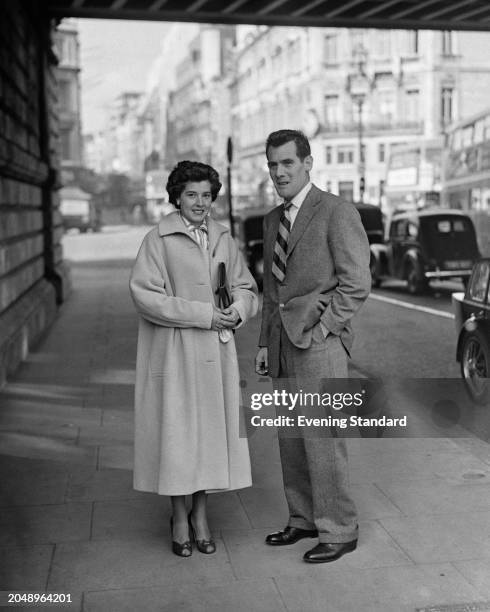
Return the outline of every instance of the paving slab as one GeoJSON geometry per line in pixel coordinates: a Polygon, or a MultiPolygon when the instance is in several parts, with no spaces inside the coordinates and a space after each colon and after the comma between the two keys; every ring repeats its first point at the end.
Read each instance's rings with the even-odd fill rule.
{"type": "Polygon", "coordinates": [[[61,504],[26,506],[17,507],[12,509],[0,509],[0,546],[25,546],[31,544],[42,544],[69,541],[88,540],[90,536],[90,529],[92,509],[92,503],[72,503],[68,504],[61,504]]]}
{"type": "Polygon", "coordinates": [[[0,580],[1,590],[30,590],[34,591],[45,592],[54,547],[50,545],[34,545],[36,546],[14,547],[4,547],[0,548],[0,580]]]}
{"type": "Polygon", "coordinates": [[[400,452],[414,454],[424,453],[438,451],[461,452],[459,440],[449,438],[437,437],[420,437],[418,438],[348,438],[347,445],[349,456],[355,457],[359,455],[365,456],[369,454],[375,454],[382,455],[388,452],[400,452]]]}
{"type": "Polygon", "coordinates": [[[478,590],[470,584],[450,564],[411,566],[358,570],[350,568],[348,575],[337,563],[333,566],[329,564],[318,565],[316,576],[298,576],[290,578],[279,577],[275,580],[288,612],[413,612],[419,607],[481,600],[482,596],[478,590]]]}
{"type": "Polygon", "coordinates": [[[92,539],[104,539],[123,538],[130,534],[153,534],[161,536],[167,535],[169,530],[170,504],[169,498],[153,495],[150,500],[135,500],[95,502],[94,507],[92,530],[92,539]]]}
{"type": "Polygon", "coordinates": [[[389,534],[415,563],[431,563],[477,559],[490,559],[490,523],[488,511],[478,512],[469,509],[461,513],[395,518],[384,518],[379,521],[389,534]]]}
{"type": "Polygon", "coordinates": [[[99,452],[98,468],[101,470],[108,468],[115,468],[127,470],[133,470],[134,460],[134,446],[132,441],[130,443],[115,445],[105,445],[100,447],[99,452]]]}
{"type": "Polygon", "coordinates": [[[125,540],[96,540],[88,542],[64,543],[56,546],[47,589],[54,591],[79,591],[145,587],[171,585],[186,585],[191,582],[230,581],[235,579],[225,548],[221,540],[217,538],[217,552],[212,555],[193,554],[191,558],[181,558],[172,553],[169,532],[164,538],[153,537],[129,538],[125,540]]]}
{"type": "Polygon", "coordinates": [[[20,419],[16,420],[15,417],[11,417],[8,424],[3,423],[0,417],[0,432],[5,433],[21,433],[25,435],[36,436],[45,439],[55,440],[57,441],[62,440],[68,442],[76,443],[79,438],[80,428],[72,423],[68,423],[59,425],[57,422],[44,423],[39,421],[33,422],[29,419],[20,419]]]}
{"type": "Polygon", "coordinates": [[[34,435],[21,432],[0,432],[0,447],[3,453],[13,457],[20,457],[36,459],[58,460],[75,464],[96,465],[97,453],[95,448],[76,446],[76,441],[64,439],[58,439],[47,436],[34,435]]]}
{"type": "Polygon", "coordinates": [[[352,483],[361,484],[368,482],[383,482],[393,480],[413,480],[441,478],[454,478],[473,471],[490,475],[490,466],[475,457],[459,451],[452,452],[440,451],[413,453],[402,451],[398,452],[392,451],[381,455],[369,454],[359,458],[351,457],[350,464],[350,478],[352,483]]]}
{"type": "Polygon", "coordinates": [[[228,492],[208,494],[208,522],[211,529],[215,532],[220,532],[224,529],[249,529],[252,527],[250,517],[248,515],[239,495],[239,491],[230,491],[228,492]]]}
{"type": "Polygon", "coordinates": [[[85,387],[54,384],[35,384],[26,382],[22,382],[16,379],[17,382],[12,382],[0,391],[2,409],[7,406],[7,400],[13,398],[36,404],[44,402],[47,405],[52,406],[58,404],[65,405],[82,406],[84,397],[88,393],[85,387]]]}
{"type": "Polygon", "coordinates": [[[66,467],[55,462],[3,456],[0,459],[0,507],[47,504],[59,504],[64,502],[68,481],[68,473],[66,467]]]}
{"type": "Polygon", "coordinates": [[[190,583],[182,585],[159,588],[90,592],[86,593],[84,599],[84,612],[133,612],[138,609],[146,612],[172,612],[176,609],[180,612],[206,612],[217,610],[225,612],[286,612],[280,596],[274,582],[270,580],[238,581],[234,580],[225,584],[201,583],[190,583]]]}
{"type": "Polygon", "coordinates": [[[473,560],[454,562],[453,564],[458,571],[464,576],[466,580],[478,589],[485,597],[490,599],[490,559],[485,559],[483,560],[473,560]]]}
{"type": "MultiPolygon", "coordinates": [[[[263,577],[279,577],[303,575],[316,575],[318,566],[311,564],[306,564],[302,559],[303,554],[319,541],[315,538],[302,540],[293,546],[275,547],[268,546],[264,542],[267,531],[254,529],[246,531],[240,530],[228,531],[222,529],[222,536],[229,554],[236,576],[240,579],[249,579],[263,577]]],[[[360,523],[360,539],[358,547],[354,553],[345,555],[334,564],[341,567],[348,571],[352,568],[358,568],[389,567],[399,565],[413,565],[412,561],[376,521],[366,521],[360,523]]]]}
{"type": "Polygon", "coordinates": [[[289,514],[283,488],[282,486],[276,483],[274,488],[255,485],[250,488],[240,490],[238,494],[242,504],[253,528],[271,529],[274,531],[284,527],[287,523],[289,514]]]}
{"type": "Polygon", "coordinates": [[[101,425],[97,423],[82,425],[79,429],[78,443],[82,446],[98,446],[113,445],[118,442],[132,444],[134,437],[134,427],[132,423],[115,423],[111,425],[101,425]]]}
{"type": "Polygon", "coordinates": [[[376,485],[371,483],[367,484],[360,484],[351,486],[351,493],[357,508],[360,520],[375,519],[393,516],[400,516],[400,510],[386,494],[376,485]]]}
{"type": "Polygon", "coordinates": [[[466,512],[470,507],[472,511],[490,510],[490,475],[480,478],[462,479],[458,482],[454,483],[439,479],[417,481],[380,483],[378,487],[404,515],[452,514],[466,512]]]}
{"type": "Polygon", "coordinates": [[[100,471],[93,469],[82,469],[71,473],[66,488],[66,501],[94,501],[117,500],[152,498],[152,494],[135,491],[133,487],[133,473],[127,470],[111,469],[100,471]]]}

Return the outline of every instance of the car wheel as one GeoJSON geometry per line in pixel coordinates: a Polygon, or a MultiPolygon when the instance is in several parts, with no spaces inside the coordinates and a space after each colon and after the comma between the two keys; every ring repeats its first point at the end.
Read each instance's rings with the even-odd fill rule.
{"type": "Polygon", "coordinates": [[[473,400],[480,404],[485,404],[488,398],[490,385],[490,348],[484,336],[479,330],[466,334],[463,342],[461,362],[461,373],[464,379],[467,391],[473,400]]]}
{"type": "Polygon", "coordinates": [[[261,256],[254,260],[253,265],[253,275],[257,283],[259,290],[262,290],[263,283],[264,267],[264,260],[261,256]]]}
{"type": "Polygon", "coordinates": [[[407,272],[407,284],[408,292],[412,295],[420,294],[427,290],[427,282],[424,278],[420,278],[416,267],[414,263],[410,263],[407,272]]]}

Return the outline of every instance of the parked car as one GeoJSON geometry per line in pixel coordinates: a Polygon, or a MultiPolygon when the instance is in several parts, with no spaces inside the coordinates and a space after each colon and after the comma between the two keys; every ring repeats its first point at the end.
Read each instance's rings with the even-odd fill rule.
{"type": "Polygon", "coordinates": [[[235,235],[238,241],[238,245],[244,256],[248,266],[257,283],[259,289],[262,289],[264,264],[263,259],[263,220],[268,211],[251,209],[242,211],[234,217],[235,227],[235,235]]]}
{"type": "MultiPolygon", "coordinates": [[[[270,211],[270,208],[258,211],[255,209],[244,210],[235,216],[235,233],[240,247],[247,262],[248,266],[260,289],[262,288],[263,274],[263,219],[265,214],[270,211]]],[[[382,213],[379,207],[370,204],[358,203],[354,203],[360,214],[362,222],[367,234],[368,238],[370,244],[382,243],[384,234],[383,217],[382,213]]]]}
{"type": "Polygon", "coordinates": [[[452,300],[456,329],[458,336],[456,352],[456,359],[460,364],[462,377],[463,377],[468,391],[473,400],[479,403],[484,404],[490,401],[490,258],[483,258],[475,264],[465,292],[456,293],[452,294],[452,300]]]}
{"type": "Polygon", "coordinates": [[[95,204],[91,195],[77,187],[69,186],[71,187],[65,187],[60,190],[60,210],[62,217],[64,229],[78,228],[80,232],[84,233],[89,229],[95,232],[101,231],[101,224],[100,211],[95,204]]]}
{"type": "Polygon", "coordinates": [[[480,257],[474,225],[470,218],[462,212],[449,209],[436,208],[401,212],[393,215],[387,229],[387,238],[383,244],[371,244],[371,271],[373,287],[379,286],[383,280],[394,279],[406,280],[409,293],[415,294],[424,292],[428,287],[430,280],[460,278],[465,284],[470,275],[473,263],[480,257]]]}
{"type": "Polygon", "coordinates": [[[359,213],[370,244],[379,244],[383,243],[384,237],[384,221],[383,214],[379,206],[365,203],[354,203],[359,213]]]}

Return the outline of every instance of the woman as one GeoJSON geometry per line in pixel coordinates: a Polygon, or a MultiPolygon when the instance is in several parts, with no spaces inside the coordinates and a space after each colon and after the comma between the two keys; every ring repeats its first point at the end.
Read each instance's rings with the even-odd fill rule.
{"type": "Polygon", "coordinates": [[[238,362],[232,329],[240,326],[257,312],[256,286],[228,230],[209,217],[210,208],[221,187],[218,173],[207,164],[185,161],[179,163],[170,174],[167,185],[170,200],[179,210],[166,216],[144,239],[131,274],[130,290],[140,317],[137,356],[135,402],[135,451],[134,484],[136,489],[171,496],[173,513],[171,524],[173,553],[182,556],[192,555],[191,535],[201,553],[212,553],[216,548],[208,527],[206,511],[206,491],[232,490],[252,485],[247,440],[239,433],[240,401],[238,362]],[[232,305],[219,309],[217,300],[218,268],[223,261],[232,305]],[[192,510],[187,516],[185,497],[192,493],[192,510]]]}

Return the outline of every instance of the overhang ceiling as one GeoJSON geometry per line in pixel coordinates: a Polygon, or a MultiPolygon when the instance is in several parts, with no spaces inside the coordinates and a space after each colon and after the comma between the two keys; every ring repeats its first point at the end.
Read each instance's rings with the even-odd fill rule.
{"type": "Polygon", "coordinates": [[[82,0],[47,0],[46,4],[50,14],[57,17],[154,20],[210,23],[282,25],[367,28],[470,30],[490,30],[490,0],[308,0],[301,2],[293,0],[82,0]]]}

